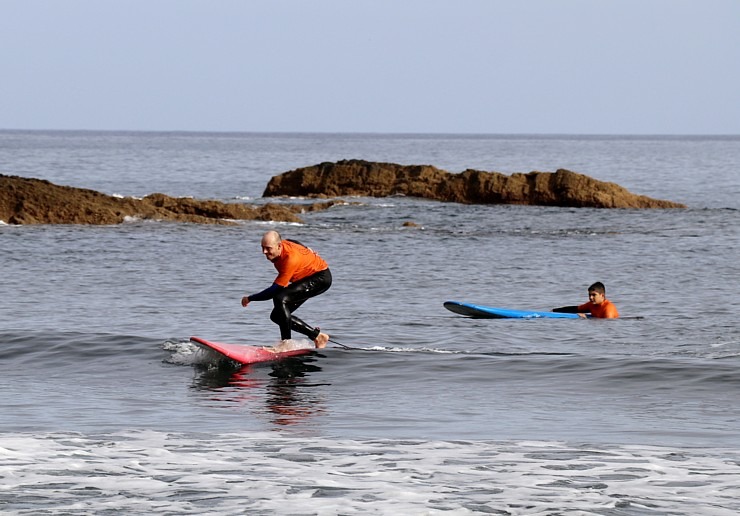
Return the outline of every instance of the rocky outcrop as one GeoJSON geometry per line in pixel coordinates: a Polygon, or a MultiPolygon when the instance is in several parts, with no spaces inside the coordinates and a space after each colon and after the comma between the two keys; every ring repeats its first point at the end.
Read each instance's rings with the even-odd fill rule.
{"type": "Polygon", "coordinates": [[[97,191],[56,185],[48,181],[23,177],[0,175],[0,220],[10,224],[118,224],[129,218],[197,223],[232,224],[234,220],[256,220],[294,222],[301,222],[299,214],[305,211],[313,211],[327,208],[335,203],[318,203],[311,206],[272,204],[256,207],[240,204],[225,203],[212,200],[197,200],[189,198],[173,198],[157,192],[142,199],[126,198],[106,195],[97,191]]]}
{"type": "Polygon", "coordinates": [[[552,172],[515,173],[509,176],[500,173],[480,171],[470,169],[455,174],[427,165],[403,165],[355,160],[345,160],[337,162],[327,162],[286,172],[271,179],[263,193],[264,197],[281,196],[334,197],[341,196],[360,196],[383,197],[399,195],[469,204],[510,204],[573,207],[616,208],[686,208],[683,204],[637,195],[614,183],[599,181],[588,176],[563,169],[552,172]]]}
{"type": "MultiPolygon", "coordinates": [[[[614,183],[598,181],[588,176],[563,169],[552,172],[515,173],[509,176],[500,173],[471,170],[453,174],[429,165],[402,165],[354,160],[328,162],[283,173],[271,179],[264,192],[264,197],[285,196],[318,197],[364,196],[383,197],[400,195],[468,204],[512,204],[575,207],[618,208],[685,208],[682,204],[634,194],[614,183]]],[[[239,220],[261,220],[301,222],[300,213],[325,209],[336,203],[331,201],[310,205],[270,204],[258,206],[188,198],[174,198],[157,192],[141,199],[117,197],[90,190],[56,185],[48,181],[0,174],[0,220],[12,224],[118,224],[130,218],[197,223],[229,224],[239,220]]]]}

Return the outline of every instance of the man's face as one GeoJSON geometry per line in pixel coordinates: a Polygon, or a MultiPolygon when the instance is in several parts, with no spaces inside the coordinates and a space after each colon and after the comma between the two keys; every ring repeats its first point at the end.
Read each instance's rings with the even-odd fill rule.
{"type": "Polygon", "coordinates": [[[594,304],[597,305],[601,304],[605,299],[605,295],[601,293],[594,290],[589,290],[588,293],[589,300],[594,304]]]}
{"type": "Polygon", "coordinates": [[[274,240],[266,239],[268,240],[263,240],[261,244],[262,252],[269,261],[273,262],[279,258],[281,254],[282,249],[282,245],[274,240]]]}

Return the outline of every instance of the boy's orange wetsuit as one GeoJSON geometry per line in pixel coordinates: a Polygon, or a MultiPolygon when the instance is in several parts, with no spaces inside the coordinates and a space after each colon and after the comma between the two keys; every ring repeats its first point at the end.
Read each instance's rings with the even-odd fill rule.
{"type": "Polygon", "coordinates": [[[323,293],[330,288],[332,281],[331,273],[326,262],[313,250],[297,242],[289,240],[282,240],[282,251],[280,256],[273,262],[278,274],[272,285],[262,292],[248,296],[249,301],[260,301],[273,299],[274,307],[270,317],[272,321],[280,326],[281,340],[291,339],[291,329],[303,334],[314,340],[319,334],[321,329],[312,327],[291,314],[308,299],[323,293]]]}
{"type": "Polygon", "coordinates": [[[584,304],[577,306],[577,313],[590,313],[593,318],[618,318],[619,316],[617,308],[613,303],[606,299],[603,302],[597,305],[590,301],[584,304]]]}

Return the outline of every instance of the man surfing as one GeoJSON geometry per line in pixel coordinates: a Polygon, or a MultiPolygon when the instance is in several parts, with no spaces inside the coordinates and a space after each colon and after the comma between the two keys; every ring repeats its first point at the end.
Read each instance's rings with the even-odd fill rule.
{"type": "Polygon", "coordinates": [[[268,231],[262,236],[261,245],[263,255],[274,264],[278,274],[272,285],[261,292],[243,297],[240,302],[245,309],[251,301],[273,300],[274,307],[269,318],[279,326],[282,344],[291,339],[291,331],[294,330],[309,337],[317,348],[325,348],[329,340],[329,335],[321,332],[319,327],[311,327],[292,313],[308,299],[326,292],[331,286],[332,276],[327,263],[313,250],[293,240],[283,240],[278,231],[268,231]]]}

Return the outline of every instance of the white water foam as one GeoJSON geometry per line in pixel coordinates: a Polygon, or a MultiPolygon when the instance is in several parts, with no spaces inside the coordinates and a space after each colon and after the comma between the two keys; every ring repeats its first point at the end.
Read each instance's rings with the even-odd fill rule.
{"type": "Polygon", "coordinates": [[[6,434],[0,437],[0,506],[6,514],[99,514],[101,510],[132,513],[201,514],[465,514],[488,513],[516,515],[575,514],[637,514],[736,515],[740,509],[740,453],[716,448],[680,450],[649,446],[627,446],[612,448],[551,442],[502,442],[303,439],[261,434],[197,436],[149,431],[130,431],[100,436],[74,434],[6,434]]]}

